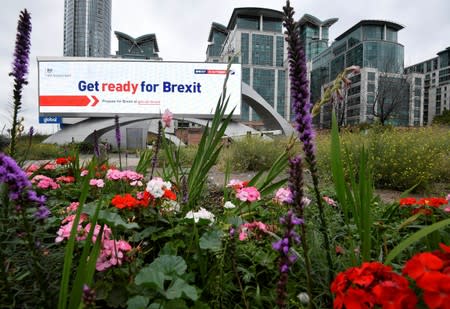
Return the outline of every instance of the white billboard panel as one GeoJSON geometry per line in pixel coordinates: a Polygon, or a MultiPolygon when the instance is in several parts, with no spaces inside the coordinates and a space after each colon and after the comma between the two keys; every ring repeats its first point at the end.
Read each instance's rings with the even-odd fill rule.
{"type": "MultiPolygon", "coordinates": [[[[41,116],[92,117],[105,117],[117,115],[134,116],[148,116],[161,114],[167,109],[179,116],[200,117],[207,118],[212,116],[222,91],[226,73],[227,64],[219,63],[165,62],[158,62],[117,59],[53,58],[38,58],[39,82],[39,112],[41,116]]],[[[241,66],[237,64],[232,64],[227,85],[227,95],[229,99],[227,114],[235,107],[234,116],[240,116],[241,96],[241,66]]]]}

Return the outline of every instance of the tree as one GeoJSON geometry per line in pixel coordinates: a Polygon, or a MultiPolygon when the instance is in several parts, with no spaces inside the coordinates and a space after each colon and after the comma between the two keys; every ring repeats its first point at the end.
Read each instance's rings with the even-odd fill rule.
{"type": "Polygon", "coordinates": [[[441,125],[450,125],[450,110],[444,110],[441,115],[439,115],[435,116],[432,123],[434,124],[441,125]]]}
{"type": "Polygon", "coordinates": [[[372,110],[373,116],[377,118],[381,125],[385,125],[388,120],[392,118],[401,118],[400,112],[405,108],[407,109],[409,88],[409,85],[405,76],[400,74],[384,73],[379,73],[378,82],[378,86],[375,92],[372,110]]]}

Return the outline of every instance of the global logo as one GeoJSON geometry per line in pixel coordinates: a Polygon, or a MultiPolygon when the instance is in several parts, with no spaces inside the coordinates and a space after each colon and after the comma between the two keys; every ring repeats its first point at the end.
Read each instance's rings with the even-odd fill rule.
{"type": "Polygon", "coordinates": [[[51,68],[47,68],[46,71],[48,73],[52,73],[53,71],[53,69],[51,68]]]}

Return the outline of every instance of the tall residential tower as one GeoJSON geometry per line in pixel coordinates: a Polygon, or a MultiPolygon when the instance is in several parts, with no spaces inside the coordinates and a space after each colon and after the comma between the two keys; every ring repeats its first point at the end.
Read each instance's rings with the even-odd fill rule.
{"type": "Polygon", "coordinates": [[[111,14],[112,0],[65,0],[64,11],[64,56],[87,57],[110,57],[111,23],[111,14]]]}

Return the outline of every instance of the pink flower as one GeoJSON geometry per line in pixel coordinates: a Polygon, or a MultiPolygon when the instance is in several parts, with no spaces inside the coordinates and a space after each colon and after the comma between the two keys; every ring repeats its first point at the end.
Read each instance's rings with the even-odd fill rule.
{"type": "Polygon", "coordinates": [[[241,189],[247,185],[247,182],[242,181],[237,179],[231,179],[229,183],[228,182],[227,187],[230,187],[234,189],[234,190],[238,190],[241,189]]]}
{"type": "Polygon", "coordinates": [[[450,213],[450,206],[446,207],[445,206],[444,211],[450,213]]]}
{"type": "Polygon", "coordinates": [[[39,166],[35,164],[32,164],[28,166],[25,171],[28,172],[32,173],[36,172],[39,168],[39,166]]]}
{"type": "Polygon", "coordinates": [[[162,120],[164,124],[164,127],[169,128],[173,119],[173,114],[167,109],[166,109],[162,116],[162,120]]]}
{"type": "Polygon", "coordinates": [[[57,180],[55,181],[60,182],[67,183],[71,183],[75,182],[75,178],[72,176],[61,176],[55,179],[57,180]]]}
{"type": "Polygon", "coordinates": [[[239,228],[239,240],[242,241],[248,238],[248,233],[251,231],[259,231],[263,233],[267,233],[268,232],[267,225],[259,221],[254,221],[254,222],[242,224],[239,228]]]}
{"type": "Polygon", "coordinates": [[[123,173],[121,171],[114,169],[108,169],[106,174],[106,178],[110,180],[119,180],[123,177],[123,173]]]}
{"type": "Polygon", "coordinates": [[[328,205],[333,206],[337,206],[337,205],[336,201],[335,201],[329,197],[327,196],[323,196],[323,199],[328,205]]]}
{"type": "Polygon", "coordinates": [[[121,240],[117,241],[113,240],[104,240],[102,244],[102,248],[98,258],[96,262],[96,269],[99,271],[103,271],[111,267],[118,265],[122,265],[124,258],[124,253],[129,251],[133,248],[125,241],[121,240]]]}
{"type": "Polygon", "coordinates": [[[95,186],[99,188],[103,188],[105,184],[103,180],[104,179],[97,179],[93,178],[95,179],[90,179],[89,183],[91,186],[95,186]]]}
{"type": "Polygon", "coordinates": [[[55,182],[52,178],[42,175],[37,175],[33,177],[31,181],[33,183],[37,183],[37,187],[43,189],[55,189],[60,188],[60,185],[55,182]]]}
{"type": "Polygon", "coordinates": [[[237,191],[236,196],[238,199],[244,202],[248,201],[249,202],[253,202],[259,200],[260,200],[260,194],[258,190],[254,187],[245,187],[237,191]]]}
{"type": "Polygon", "coordinates": [[[274,198],[276,202],[281,204],[284,203],[291,203],[292,201],[292,193],[289,188],[282,188],[278,189],[275,195],[275,198],[274,198]]]}
{"type": "Polygon", "coordinates": [[[87,170],[82,170],[80,174],[80,176],[84,176],[88,175],[89,171],[87,170]]]}
{"type": "Polygon", "coordinates": [[[66,212],[75,212],[77,209],[79,205],[79,202],[73,202],[66,208],[66,212]]]}
{"type": "Polygon", "coordinates": [[[49,163],[45,165],[44,168],[46,170],[55,170],[56,168],[56,164],[52,163],[49,163]]]}

